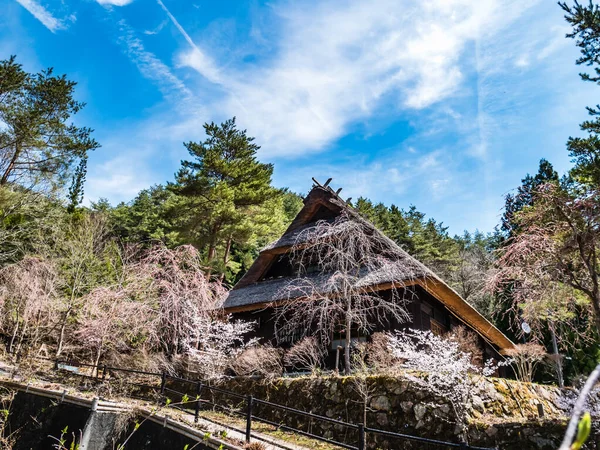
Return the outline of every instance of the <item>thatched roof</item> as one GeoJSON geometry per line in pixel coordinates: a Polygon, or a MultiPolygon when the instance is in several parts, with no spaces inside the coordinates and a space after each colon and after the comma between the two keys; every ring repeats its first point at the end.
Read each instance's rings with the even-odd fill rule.
{"type": "MultiPolygon", "coordinates": [[[[284,233],[280,238],[264,247],[261,252],[269,251],[281,248],[288,248],[299,244],[301,239],[309,233],[315,226],[314,222],[309,224],[303,225],[292,231],[284,233]]],[[[333,219],[325,222],[333,223],[333,219]]]]}
{"type": "MultiPolygon", "coordinates": [[[[303,280],[307,281],[306,285],[312,289],[322,286],[321,294],[325,294],[332,274],[315,273],[299,278],[285,277],[257,282],[240,289],[234,289],[230,291],[224,305],[225,308],[234,308],[268,304],[287,300],[291,298],[298,298],[304,296],[303,280]]],[[[355,285],[356,289],[389,285],[396,282],[397,287],[414,284],[410,281],[427,275],[417,265],[408,272],[405,264],[400,262],[393,262],[373,271],[364,271],[359,276],[355,285]]]]}
{"type": "MultiPolygon", "coordinates": [[[[302,279],[287,277],[261,281],[262,277],[279,256],[295,246],[302,245],[302,240],[310,235],[311,227],[315,227],[314,216],[322,213],[323,206],[331,211],[331,217],[324,219],[331,223],[336,216],[346,213],[353,220],[358,221],[381,239],[385,243],[386,263],[380,267],[360,274],[355,286],[374,290],[412,285],[419,285],[440,301],[455,315],[485,338],[503,350],[511,348],[515,345],[433,272],[384,235],[369,222],[362,218],[329,188],[316,185],[305,199],[303,208],[283,236],[263,249],[250,269],[229,293],[224,303],[224,308],[229,312],[260,309],[281,301],[285,301],[295,297],[302,297],[302,279]]],[[[306,280],[315,285],[327,286],[330,275],[321,273],[306,276],[306,280]]]]}

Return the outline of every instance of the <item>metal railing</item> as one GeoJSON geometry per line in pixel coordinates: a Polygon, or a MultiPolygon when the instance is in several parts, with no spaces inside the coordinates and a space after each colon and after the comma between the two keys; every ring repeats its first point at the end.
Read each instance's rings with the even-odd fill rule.
{"type": "Polygon", "coordinates": [[[400,439],[406,441],[446,448],[457,448],[465,450],[495,450],[497,449],[471,446],[463,442],[457,443],[392,432],[364,426],[363,424],[354,424],[255,398],[251,395],[244,395],[218,387],[209,385],[202,382],[170,375],[164,372],[150,372],[103,365],[97,366],[70,361],[52,360],[56,370],[67,370],[74,374],[101,382],[108,382],[112,381],[111,373],[123,373],[155,377],[161,384],[154,385],[141,383],[127,382],[131,385],[153,391],[160,395],[160,399],[170,398],[167,394],[174,394],[181,399],[187,398],[192,400],[185,402],[176,402],[170,406],[194,415],[194,423],[198,422],[204,405],[210,405],[214,408],[223,410],[241,417],[245,419],[245,439],[248,444],[252,437],[252,422],[256,421],[273,426],[277,429],[292,432],[347,449],[354,450],[365,450],[369,434],[375,438],[379,436],[396,440],[400,439]],[[308,418],[311,423],[325,422],[345,428],[351,432],[353,438],[346,442],[342,442],[281,422],[279,423],[261,416],[257,413],[257,409],[261,409],[265,407],[308,418]],[[215,393],[233,398],[241,407],[235,408],[211,401],[203,394],[208,392],[215,393]],[[69,369],[69,367],[85,367],[92,368],[92,375],[79,373],[69,369]],[[173,387],[173,382],[187,385],[190,389],[178,390],[173,387]]]}

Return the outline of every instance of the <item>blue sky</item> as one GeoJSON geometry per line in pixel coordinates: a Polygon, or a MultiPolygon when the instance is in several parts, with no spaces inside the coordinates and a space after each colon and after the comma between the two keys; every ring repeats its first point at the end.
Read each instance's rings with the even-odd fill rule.
{"type": "Polygon", "coordinates": [[[569,135],[578,135],[578,124],[586,117],[585,106],[597,103],[598,87],[579,81],[575,43],[563,37],[568,30],[559,7],[551,0],[326,0],[322,1],[146,0],[0,0],[0,58],[14,53],[29,71],[51,66],[78,82],[77,97],[88,104],[76,121],[95,129],[95,138],[104,146],[91,155],[85,201],[106,197],[113,203],[130,200],[143,188],[170,180],[186,153],[181,142],[203,139],[202,123],[235,117],[258,140],[261,160],[275,163],[274,184],[304,193],[311,188],[311,176],[323,181],[332,176],[334,188],[342,187],[344,196],[362,196],[407,208],[410,204],[449,226],[452,233],[478,229],[490,232],[500,217],[504,195],[516,187],[527,172],[536,172],[539,158],[548,158],[561,173],[571,165],[564,145],[569,135]]]}

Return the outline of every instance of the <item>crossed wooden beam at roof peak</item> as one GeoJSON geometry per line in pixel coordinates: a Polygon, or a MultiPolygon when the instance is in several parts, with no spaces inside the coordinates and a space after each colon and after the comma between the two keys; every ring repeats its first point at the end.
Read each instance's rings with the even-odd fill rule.
{"type": "Polygon", "coordinates": [[[335,192],[329,185],[333,179],[332,177],[328,178],[324,184],[322,184],[314,177],[312,177],[312,180],[315,184],[317,186],[327,190],[332,193],[336,196],[343,202],[350,206],[350,202],[353,198],[351,197],[344,201],[339,195],[342,190],[341,186],[335,192]]]}

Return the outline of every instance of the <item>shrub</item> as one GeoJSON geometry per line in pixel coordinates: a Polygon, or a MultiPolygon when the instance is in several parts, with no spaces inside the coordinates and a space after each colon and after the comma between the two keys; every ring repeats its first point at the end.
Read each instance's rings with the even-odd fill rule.
{"type": "Polygon", "coordinates": [[[318,340],[314,337],[305,337],[293,346],[285,355],[285,365],[290,366],[298,370],[308,370],[313,373],[317,371],[322,365],[324,357],[324,351],[318,340]]]}
{"type": "Polygon", "coordinates": [[[398,364],[398,360],[390,349],[390,338],[386,333],[376,332],[371,337],[370,341],[366,345],[366,361],[367,365],[377,371],[383,371],[391,369],[398,364]]]}
{"type": "Polygon", "coordinates": [[[230,368],[235,375],[242,376],[258,375],[267,378],[271,378],[281,376],[283,372],[283,350],[275,348],[270,345],[255,345],[244,350],[231,361],[230,368]]]}
{"type": "Polygon", "coordinates": [[[515,375],[519,381],[526,382],[531,382],[537,366],[543,361],[547,354],[544,347],[536,343],[516,344],[515,348],[506,351],[506,355],[509,356],[508,362],[513,368],[515,372],[515,375]]]}

